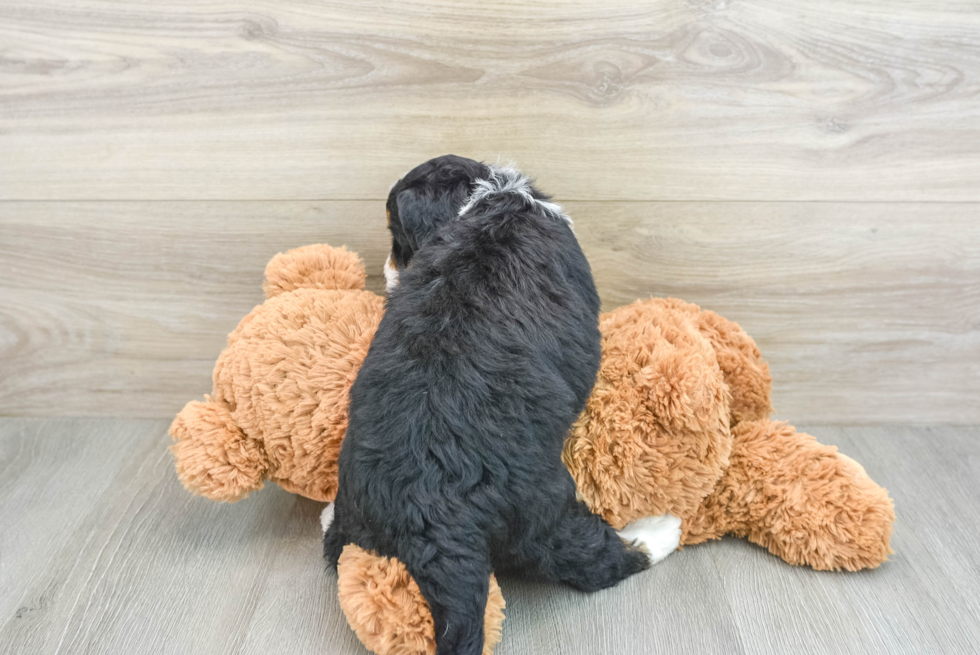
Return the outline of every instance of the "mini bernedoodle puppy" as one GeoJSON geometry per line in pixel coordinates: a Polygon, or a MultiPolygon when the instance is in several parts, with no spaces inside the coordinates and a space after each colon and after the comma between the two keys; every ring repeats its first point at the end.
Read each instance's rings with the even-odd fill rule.
{"type": "Polygon", "coordinates": [[[421,589],[434,619],[438,655],[481,653],[489,573],[510,571],[591,591],[608,587],[650,566],[648,552],[634,542],[627,542],[575,497],[575,486],[560,457],[564,439],[592,390],[600,360],[599,300],[588,264],[563,211],[518,171],[446,155],[420,165],[395,184],[387,201],[392,248],[386,270],[390,289],[386,311],[350,395],[350,422],[339,459],[339,488],[332,522],[324,538],[324,555],[333,567],[348,542],[403,562],[421,589]]]}

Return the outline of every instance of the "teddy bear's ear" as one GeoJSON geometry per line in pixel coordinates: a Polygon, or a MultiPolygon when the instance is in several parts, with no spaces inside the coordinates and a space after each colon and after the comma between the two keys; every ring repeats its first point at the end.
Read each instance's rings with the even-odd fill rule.
{"type": "Polygon", "coordinates": [[[366,274],[363,264],[358,256],[344,247],[333,247],[326,244],[314,244],[279,253],[270,261],[266,268],[263,289],[267,298],[301,288],[313,288],[327,290],[358,290],[364,288],[366,274]]]}

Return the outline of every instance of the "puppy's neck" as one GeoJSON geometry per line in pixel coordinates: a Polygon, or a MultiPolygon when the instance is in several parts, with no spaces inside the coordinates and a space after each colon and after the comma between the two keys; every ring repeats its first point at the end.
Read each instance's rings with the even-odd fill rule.
{"type": "Polygon", "coordinates": [[[525,175],[512,166],[489,165],[489,174],[487,179],[477,179],[474,184],[474,190],[458,214],[458,218],[464,218],[469,211],[479,202],[491,196],[503,194],[515,194],[528,204],[536,206],[545,214],[564,221],[572,228],[573,224],[572,219],[564,213],[561,206],[545,198],[537,197],[530,179],[525,175]]]}

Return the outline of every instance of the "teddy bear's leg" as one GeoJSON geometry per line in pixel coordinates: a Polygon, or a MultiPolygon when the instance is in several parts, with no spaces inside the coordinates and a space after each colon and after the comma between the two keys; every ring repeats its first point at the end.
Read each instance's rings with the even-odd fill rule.
{"type": "Polygon", "coordinates": [[[209,398],[207,402],[193,401],[187,404],[173,421],[169,431],[175,442],[170,448],[176,459],[176,470],[181,481],[188,490],[214,500],[233,502],[244,498],[251,492],[262,488],[265,475],[268,469],[268,460],[261,446],[244,435],[227,409],[209,398]]]}
{"type": "MultiPolygon", "coordinates": [[[[344,549],[338,564],[338,595],[341,607],[350,625],[366,648],[380,655],[434,655],[436,649],[434,624],[431,613],[419,587],[399,560],[377,556],[350,543],[344,549]]],[[[492,655],[494,646],[500,640],[505,604],[503,596],[494,576],[489,575],[489,588],[483,624],[484,641],[481,655],[492,655]]]]}
{"type": "Polygon", "coordinates": [[[894,516],[893,504],[886,491],[871,480],[860,466],[848,457],[783,423],[761,420],[741,423],[733,429],[734,442],[728,471],[714,492],[704,503],[696,516],[685,522],[683,543],[695,543],[727,533],[744,536],[792,564],[807,565],[819,570],[855,570],[878,567],[892,551],[889,544],[894,516]]]}

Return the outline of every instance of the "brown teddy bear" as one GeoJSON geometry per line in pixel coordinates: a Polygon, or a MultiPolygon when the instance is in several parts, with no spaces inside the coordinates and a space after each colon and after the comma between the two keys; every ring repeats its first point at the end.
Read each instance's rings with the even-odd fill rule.
{"type": "Polygon", "coordinates": [[[267,477],[288,491],[321,501],[333,501],[337,490],[337,460],[347,425],[348,394],[383,314],[384,299],[363,289],[366,274],[358,256],[345,249],[316,244],[277,255],[267,265],[263,287],[267,300],[244,318],[228,338],[228,346],[219,357],[214,370],[212,395],[203,402],[191,401],[179,413],[170,428],[178,475],[188,490],[218,501],[236,501],[261,488],[267,477]]]}
{"type": "MultiPolygon", "coordinates": [[[[747,538],[790,563],[826,570],[874,568],[887,559],[894,513],[891,499],[856,462],[787,424],[771,421],[771,377],[753,340],[733,322],[677,299],[648,299],[601,315],[603,358],[594,391],[565,443],[563,459],[588,507],[626,535],[637,522],[680,519],[679,545],[691,545],[730,534],[747,538]]],[[[383,298],[363,289],[366,274],[358,257],[345,249],[315,244],[277,255],[266,268],[266,300],[241,321],[215,366],[212,397],[187,404],[171,425],[178,475],[188,490],[216,500],[235,501],[260,488],[267,477],[286,489],[317,500],[332,501],[337,489],[337,459],[347,425],[347,396],[383,313],[383,298]]],[[[401,563],[347,545],[339,563],[339,603],[363,644],[380,655],[434,653],[434,626],[418,587],[401,563]]],[[[505,602],[492,576],[485,621],[485,655],[499,639],[505,602]]]]}

